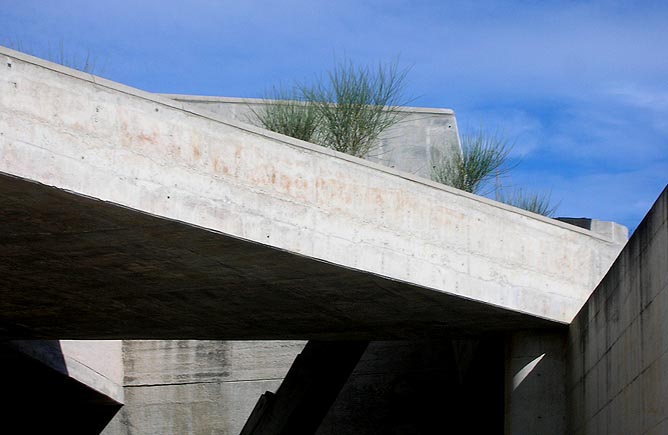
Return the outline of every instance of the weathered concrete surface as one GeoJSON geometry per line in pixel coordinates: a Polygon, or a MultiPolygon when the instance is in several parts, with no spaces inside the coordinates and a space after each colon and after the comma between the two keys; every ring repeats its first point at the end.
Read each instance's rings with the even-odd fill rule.
{"type": "Polygon", "coordinates": [[[598,220],[589,218],[580,218],[558,217],[557,220],[581,227],[603,236],[605,238],[621,245],[624,245],[628,240],[628,228],[615,222],[598,220]]]}
{"type": "MultiPolygon", "coordinates": [[[[391,433],[396,430],[437,432],[446,417],[450,428],[479,433],[501,433],[504,422],[504,337],[500,335],[465,339],[372,342],[369,348],[318,430],[318,435],[391,433]]],[[[238,435],[257,400],[266,391],[275,392],[304,342],[218,341],[147,341],[132,340],[124,342],[126,369],[126,404],[107,428],[103,435],[117,435],[161,433],[166,435],[188,433],[238,435]]]]}
{"type": "Polygon", "coordinates": [[[0,271],[6,282],[1,299],[3,330],[7,336],[87,338],[212,338],[227,339],[250,338],[388,338],[451,334],[476,334],[482,331],[512,329],[528,325],[539,327],[550,326],[549,321],[413,285],[307,258],[175,222],[168,221],[20,180],[0,176],[0,197],[4,206],[0,212],[21,218],[4,221],[5,237],[3,245],[6,261],[0,263],[0,271]]]}
{"type": "MultiPolygon", "coordinates": [[[[373,150],[368,159],[374,162],[424,177],[430,179],[431,161],[439,161],[443,155],[449,155],[456,152],[461,152],[457,124],[454,111],[450,109],[410,107],[403,107],[401,121],[382,134],[377,148],[373,150]]],[[[165,97],[214,113],[224,119],[259,125],[252,112],[261,110],[264,105],[268,104],[268,100],[219,97],[165,94],[165,97]]]]}
{"type": "Polygon", "coordinates": [[[539,434],[550,435],[565,435],[569,433],[566,429],[567,422],[565,385],[566,381],[566,350],[567,332],[565,328],[553,331],[519,331],[506,338],[506,368],[505,435],[539,434]]]}
{"type": "Polygon", "coordinates": [[[304,341],[259,341],[125,340],[123,345],[125,365],[125,405],[104,431],[104,435],[150,434],[177,435],[188,433],[238,435],[259,397],[266,391],[276,391],[298,353],[303,349],[304,341]]]}
{"type": "Polygon", "coordinates": [[[543,320],[568,323],[619,251],[619,246],[589,232],[319,147],[245,125],[225,122],[165,99],[3,49],[0,77],[0,171],[12,176],[1,176],[2,255],[10,260],[0,265],[6,285],[2,294],[3,334],[10,337],[99,338],[391,338],[547,325],[543,320]]]}
{"type": "Polygon", "coordinates": [[[569,327],[567,392],[569,400],[569,434],[668,434],[668,312],[668,187],[662,194],[635,232],[615,263],[569,327]]]}

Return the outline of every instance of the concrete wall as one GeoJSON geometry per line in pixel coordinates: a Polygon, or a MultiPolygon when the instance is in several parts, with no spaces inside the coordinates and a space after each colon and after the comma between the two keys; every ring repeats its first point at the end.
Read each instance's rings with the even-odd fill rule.
{"type": "Polygon", "coordinates": [[[668,433],[668,188],[662,194],[636,231],[610,270],[569,327],[567,392],[569,400],[570,434],[610,434],[631,435],[668,433]]]}
{"type": "Polygon", "coordinates": [[[566,370],[566,348],[567,334],[565,328],[552,331],[519,331],[507,337],[506,343],[505,380],[506,395],[505,400],[505,435],[539,434],[544,435],[566,435],[567,411],[565,390],[566,370]]]}
{"type": "MultiPolygon", "coordinates": [[[[401,121],[381,135],[378,146],[367,156],[368,160],[430,179],[431,162],[438,160],[445,155],[461,151],[455,112],[449,109],[406,107],[401,109],[402,115],[401,121]]],[[[259,125],[253,114],[253,110],[257,111],[266,104],[266,100],[183,95],[164,95],[167,97],[194,107],[206,110],[226,119],[259,125]]]]}
{"type": "Polygon", "coordinates": [[[169,435],[194,434],[235,435],[239,433],[260,396],[266,391],[275,391],[305,343],[298,341],[194,341],[190,340],[162,341],[126,340],[123,344],[125,367],[125,405],[102,433],[106,435],[153,434],[169,435]]]}
{"type": "Polygon", "coordinates": [[[351,269],[364,271],[440,292],[559,322],[570,321],[620,250],[619,244],[581,229],[327,149],[248,126],[221,120],[185,105],[4,49],[0,84],[0,171],[166,218],[187,223],[351,269]]]}

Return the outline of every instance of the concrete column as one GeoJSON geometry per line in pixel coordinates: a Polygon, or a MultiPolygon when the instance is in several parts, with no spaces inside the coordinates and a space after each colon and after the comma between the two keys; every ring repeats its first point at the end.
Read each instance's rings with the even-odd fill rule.
{"type": "Polygon", "coordinates": [[[566,397],[565,390],[566,358],[565,360],[567,331],[525,331],[512,334],[506,341],[506,371],[505,435],[539,434],[548,435],[566,435],[566,397]]]}

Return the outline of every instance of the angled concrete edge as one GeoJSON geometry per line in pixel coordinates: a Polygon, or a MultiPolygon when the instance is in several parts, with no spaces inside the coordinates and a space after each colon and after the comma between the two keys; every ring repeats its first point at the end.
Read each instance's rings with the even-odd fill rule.
{"type": "Polygon", "coordinates": [[[1,66],[0,137],[0,171],[155,215],[209,229],[297,254],[478,302],[563,323],[570,321],[616,256],[620,246],[592,232],[447,187],[434,182],[244,124],[222,120],[179,103],[2,48],[5,64],[1,66]]]}
{"type": "Polygon", "coordinates": [[[12,348],[44,364],[54,370],[77,381],[115,401],[120,404],[124,403],[122,356],[121,341],[64,341],[16,340],[9,343],[12,348]],[[115,366],[112,370],[108,370],[108,366],[115,366]]]}
{"type": "MultiPolygon", "coordinates": [[[[209,111],[196,109],[188,104],[179,103],[180,99],[187,100],[192,96],[179,94],[154,94],[97,76],[64,66],[5,47],[0,46],[0,55],[18,59],[59,73],[90,82],[103,87],[137,97],[162,105],[177,109],[224,124],[228,125],[297,147],[349,161],[355,164],[368,167],[438,189],[495,207],[535,219],[592,237],[607,241],[610,240],[599,234],[540,215],[477,195],[472,194],[420,177],[346,154],[280,134],[245,123],[232,121],[212,115],[209,111]]],[[[434,109],[426,108],[427,111],[436,110],[452,111],[452,109],[434,109]]],[[[193,96],[193,98],[209,99],[213,97],[193,96]]],[[[411,107],[407,110],[419,109],[411,107]]],[[[240,102],[247,100],[239,98],[240,102]]],[[[227,99],[226,97],[214,97],[218,98],[227,99]]]]}

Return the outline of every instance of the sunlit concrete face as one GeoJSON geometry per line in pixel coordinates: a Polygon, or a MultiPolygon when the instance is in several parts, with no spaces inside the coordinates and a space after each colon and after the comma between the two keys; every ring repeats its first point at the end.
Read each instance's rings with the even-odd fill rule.
{"type": "Polygon", "coordinates": [[[2,49],[0,71],[0,158],[3,220],[3,256],[15,259],[1,271],[12,287],[5,288],[2,310],[9,312],[4,333],[69,338],[290,338],[399,337],[462,330],[542,325],[569,322],[619,251],[619,245],[589,232],[436,184],[429,181],[250,126],[227,122],[172,101],[2,49]]]}
{"type": "MultiPolygon", "coordinates": [[[[367,156],[369,160],[386,166],[428,178],[430,177],[431,163],[440,161],[446,155],[461,151],[458,129],[454,111],[450,109],[436,108],[403,107],[398,110],[398,122],[380,135],[378,143],[367,156]]],[[[260,125],[254,113],[261,113],[268,100],[186,95],[163,95],[169,98],[186,104],[193,107],[211,112],[223,119],[260,125]]]]}

